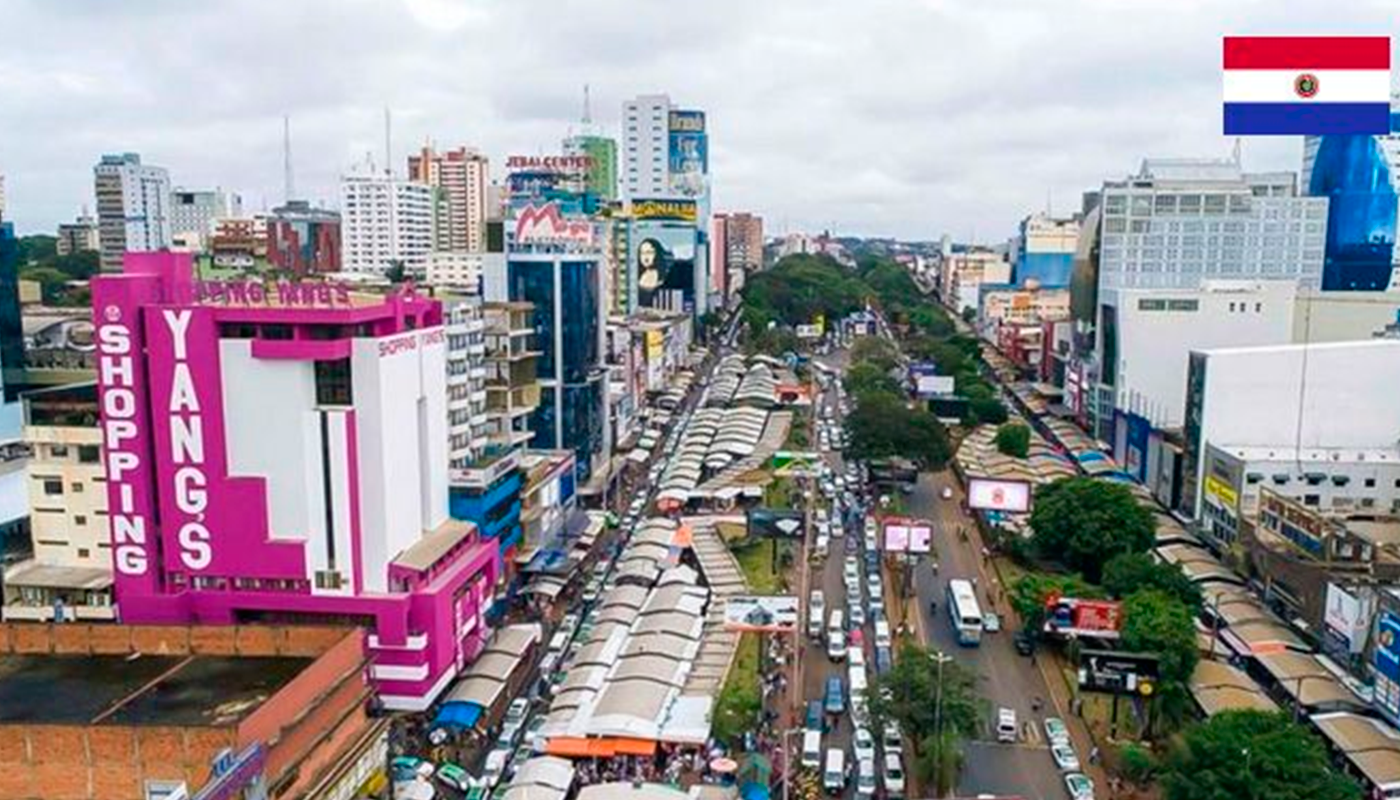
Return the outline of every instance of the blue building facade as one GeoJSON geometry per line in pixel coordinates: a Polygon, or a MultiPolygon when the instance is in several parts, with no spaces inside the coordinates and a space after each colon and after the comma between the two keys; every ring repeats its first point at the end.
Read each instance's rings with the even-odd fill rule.
{"type": "Polygon", "coordinates": [[[484,488],[453,486],[449,491],[449,513],[453,518],[470,521],[476,525],[483,538],[498,540],[500,550],[504,554],[519,543],[522,531],[520,519],[523,479],[519,469],[511,469],[484,488]]]}
{"type": "Polygon", "coordinates": [[[19,400],[20,382],[13,379],[24,369],[24,345],[18,285],[19,257],[19,242],[11,222],[0,222],[0,366],[3,370],[3,395],[0,399],[0,443],[18,441],[22,436],[22,409],[19,400]]]}
{"type": "Polygon", "coordinates": [[[1049,253],[1021,252],[1014,266],[1013,280],[1017,286],[1023,288],[1027,286],[1028,281],[1037,281],[1042,288],[1065,288],[1069,286],[1073,265],[1073,253],[1049,253]]]}
{"type": "Polygon", "coordinates": [[[1324,261],[1321,288],[1330,291],[1383,291],[1389,287],[1396,260],[1397,188],[1400,183],[1400,137],[1393,132],[1400,130],[1400,115],[1392,113],[1390,136],[1336,136],[1308,137],[1305,141],[1303,187],[1309,195],[1327,197],[1329,201],[1324,261]]]}
{"type": "Polygon", "coordinates": [[[581,484],[591,479],[593,459],[606,451],[605,372],[602,367],[603,315],[601,257],[572,254],[510,254],[506,266],[506,300],[532,302],[538,347],[541,354],[536,363],[541,386],[541,401],[531,417],[532,447],[539,449],[570,449],[576,454],[575,475],[581,484]]]}

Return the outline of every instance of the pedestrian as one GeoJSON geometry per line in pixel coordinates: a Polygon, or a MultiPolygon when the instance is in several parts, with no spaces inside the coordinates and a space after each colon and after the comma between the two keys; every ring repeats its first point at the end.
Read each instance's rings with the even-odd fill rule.
{"type": "Polygon", "coordinates": [[[1094,744],[1089,754],[1089,762],[1091,765],[1095,765],[1099,763],[1100,755],[1100,750],[1098,746],[1094,744]]]}

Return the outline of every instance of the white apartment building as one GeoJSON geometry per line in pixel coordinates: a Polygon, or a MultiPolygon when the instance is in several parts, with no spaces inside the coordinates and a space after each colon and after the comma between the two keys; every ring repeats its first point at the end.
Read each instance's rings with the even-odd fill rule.
{"type": "Polygon", "coordinates": [[[242,216],[242,199],[238,194],[217,188],[210,190],[196,190],[177,187],[171,192],[170,215],[172,236],[181,237],[186,241],[197,240],[198,250],[206,250],[210,238],[213,234],[216,220],[229,217],[237,218],[242,216]]]}
{"type": "Polygon", "coordinates": [[[953,253],[942,259],[940,279],[940,291],[945,303],[961,314],[968,309],[978,310],[982,284],[1007,284],[1011,282],[1012,264],[1002,252],[984,249],[953,253]]]}
{"type": "Polygon", "coordinates": [[[489,177],[489,159],[477,150],[464,147],[437,153],[430,144],[408,159],[408,179],[432,187],[433,249],[439,252],[461,252],[480,253],[486,250],[487,235],[486,231],[489,177]]]}
{"type": "Polygon", "coordinates": [[[443,287],[480,294],[482,276],[486,270],[488,262],[504,264],[505,253],[475,253],[453,251],[429,253],[424,279],[430,286],[443,287]]]}
{"type": "Polygon", "coordinates": [[[1137,175],[1105,183],[1102,192],[1101,242],[1098,284],[1100,291],[1121,288],[1193,288],[1206,279],[1293,279],[1308,288],[1320,285],[1326,236],[1327,198],[1298,196],[1294,173],[1244,173],[1235,161],[1200,159],[1145,159],[1137,175]]]}
{"type": "Polygon", "coordinates": [[[672,106],[668,94],[640,95],[624,103],[622,117],[623,167],[621,182],[625,197],[665,196],[669,193],[669,116],[672,106]]]}
{"type": "Polygon", "coordinates": [[[485,362],[485,325],[479,296],[468,295],[457,299],[445,299],[444,312],[448,347],[446,356],[449,451],[450,467],[455,470],[465,469],[479,458],[487,444],[487,428],[485,379],[487,374],[485,362]]]}
{"type": "Polygon", "coordinates": [[[397,179],[390,175],[374,174],[356,174],[343,177],[341,183],[342,247],[342,267],[345,272],[378,275],[384,275],[396,264],[401,264],[408,275],[424,275],[433,241],[433,191],[427,184],[397,179]]]}
{"type": "Polygon", "coordinates": [[[85,213],[70,223],[60,223],[57,227],[56,253],[61,256],[86,251],[98,251],[100,247],[97,222],[85,213]]]}
{"type": "Polygon", "coordinates": [[[94,168],[95,191],[102,269],[107,272],[121,269],[123,253],[159,251],[170,246],[173,232],[170,214],[171,186],[168,172],[164,167],[142,164],[139,154],[126,153],[115,155],[104,155],[94,168]]]}

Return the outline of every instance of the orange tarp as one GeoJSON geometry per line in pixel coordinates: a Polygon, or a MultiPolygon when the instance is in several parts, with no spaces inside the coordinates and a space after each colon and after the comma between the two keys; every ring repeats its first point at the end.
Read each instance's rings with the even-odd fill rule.
{"type": "Polygon", "coordinates": [[[657,749],[657,741],[651,740],[628,738],[620,738],[612,741],[615,743],[615,752],[620,755],[653,756],[657,749]]]}
{"type": "Polygon", "coordinates": [[[651,756],[655,754],[657,747],[657,741],[631,738],[601,738],[595,739],[576,737],[555,737],[548,740],[546,754],[556,756],[574,758],[594,757],[599,758],[621,755],[651,756]]]}
{"type": "Polygon", "coordinates": [[[693,544],[693,533],[691,528],[687,525],[680,525],[674,534],[671,545],[682,548],[690,548],[693,544]]]}

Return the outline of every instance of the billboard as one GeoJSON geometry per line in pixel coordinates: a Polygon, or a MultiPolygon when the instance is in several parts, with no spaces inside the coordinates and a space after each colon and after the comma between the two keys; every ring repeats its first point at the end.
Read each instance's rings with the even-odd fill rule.
{"type": "Polygon", "coordinates": [[[706,193],[708,168],[708,138],[706,133],[704,113],[697,111],[672,111],[670,115],[670,125],[668,147],[668,172],[671,192],[682,196],[699,197],[706,193]]]}
{"type": "Polygon", "coordinates": [[[924,554],[931,552],[932,523],[928,521],[898,517],[886,517],[884,521],[883,549],[889,552],[924,554]]]}
{"type": "Polygon", "coordinates": [[[799,609],[798,599],[793,596],[740,596],[728,597],[724,611],[724,629],[730,631],[743,631],[793,633],[798,629],[799,609]]]}
{"type": "Polygon", "coordinates": [[[1046,601],[1046,619],[1044,627],[1045,632],[1068,636],[1079,636],[1110,639],[1117,639],[1122,623],[1122,604],[1116,601],[1094,600],[1060,597],[1053,595],[1046,601]]]}
{"type": "Polygon", "coordinates": [[[697,203],[693,200],[652,198],[632,200],[631,215],[634,220],[654,220],[696,223],[698,218],[697,203]]]}
{"type": "Polygon", "coordinates": [[[1369,631],[1372,612],[1371,603],[1354,595],[1335,583],[1328,583],[1324,616],[1324,625],[1327,638],[1335,640],[1340,645],[1343,652],[1352,655],[1360,654],[1364,650],[1369,631]]]}
{"type": "Polygon", "coordinates": [[[796,325],[795,330],[797,338],[806,340],[813,339],[819,339],[822,335],[822,328],[817,325],[796,325]]]}
{"type": "Polygon", "coordinates": [[[924,398],[952,395],[955,391],[955,378],[951,376],[945,376],[921,374],[915,379],[915,390],[917,395],[924,398]]]}
{"type": "Polygon", "coordinates": [[[1028,513],[1031,505],[1031,485],[1027,482],[973,478],[968,480],[968,504],[971,509],[990,510],[1011,513],[1028,513]]]}
{"type": "Polygon", "coordinates": [[[660,222],[633,223],[630,259],[633,266],[628,275],[635,281],[636,303],[637,307],[660,308],[676,311],[685,311],[695,308],[696,265],[698,242],[696,228],[690,225],[660,222]]]}
{"type": "Polygon", "coordinates": [[[805,525],[805,512],[782,509],[752,508],[747,513],[747,535],[751,538],[803,538],[805,525]]]}
{"type": "Polygon", "coordinates": [[[1377,706],[1393,722],[1400,721],[1400,617],[1388,609],[1382,611],[1377,621],[1375,651],[1373,659],[1375,670],[1375,689],[1374,698],[1377,706]]]}
{"type": "Polygon", "coordinates": [[[1149,697],[1155,690],[1155,683],[1158,676],[1159,656],[1148,653],[1131,653],[1105,650],[1083,649],[1080,653],[1080,666],[1078,670],[1078,683],[1083,690],[1123,694],[1138,694],[1149,697]]]}
{"type": "Polygon", "coordinates": [[[566,216],[558,202],[551,201],[543,203],[529,203],[516,211],[513,223],[514,243],[518,245],[556,245],[583,248],[594,248],[598,243],[598,226],[588,219],[566,216]]]}

